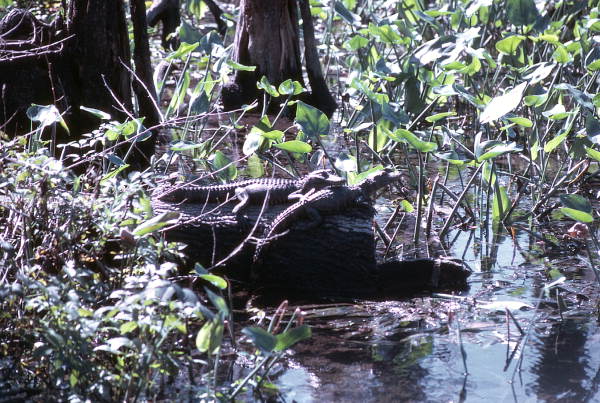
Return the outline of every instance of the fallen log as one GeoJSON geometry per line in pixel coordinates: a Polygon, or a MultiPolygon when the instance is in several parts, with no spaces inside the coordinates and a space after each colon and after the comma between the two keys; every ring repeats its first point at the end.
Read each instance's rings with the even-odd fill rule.
{"type": "Polygon", "coordinates": [[[291,294],[309,297],[377,298],[402,296],[429,290],[461,289],[466,287],[466,279],[470,273],[461,264],[451,261],[436,259],[423,259],[377,263],[372,223],[374,210],[370,207],[360,206],[335,214],[324,215],[322,224],[308,230],[301,221],[287,232],[273,240],[257,265],[252,260],[257,240],[261,239],[272,220],[289,205],[268,206],[263,212],[262,206],[251,206],[246,209],[247,222],[239,223],[231,210],[235,203],[227,203],[223,205],[192,203],[176,204],[166,203],[155,200],[153,206],[157,212],[176,211],[180,213],[179,224],[166,232],[167,240],[187,243],[186,253],[191,260],[236,280],[241,281],[265,292],[276,292],[283,295],[291,294]]]}

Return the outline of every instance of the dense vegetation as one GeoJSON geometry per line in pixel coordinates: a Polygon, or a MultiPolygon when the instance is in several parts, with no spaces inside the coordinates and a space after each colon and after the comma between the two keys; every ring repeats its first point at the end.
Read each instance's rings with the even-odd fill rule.
{"type": "MultiPolygon", "coordinates": [[[[229,302],[230,287],[225,279],[208,273],[198,264],[192,273],[181,273],[182,245],[166,242],[160,231],[177,221],[176,215],[154,215],[149,195],[156,184],[169,176],[187,180],[191,164],[206,171],[219,171],[220,180],[268,174],[275,166],[290,173],[322,165],[332,165],[352,182],[368,171],[389,165],[405,172],[414,195],[398,201],[401,208],[416,217],[412,239],[416,252],[424,245],[423,229],[445,235],[454,225],[475,226],[500,232],[518,224],[532,231],[549,220],[579,221],[569,234],[580,241],[594,271],[600,249],[597,239],[600,149],[599,92],[600,48],[600,11],[593,1],[475,0],[311,1],[323,65],[340,108],[331,120],[305,102],[271,115],[257,106],[219,115],[219,90],[234,69],[252,69],[229,60],[229,48],[235,28],[235,15],[225,13],[229,28],[224,40],[214,31],[201,2],[189,0],[185,5],[186,16],[178,32],[181,43],[178,50],[165,54],[157,40],[152,43],[159,73],[155,80],[163,101],[162,126],[171,139],[146,172],[127,172],[125,161],[112,153],[112,145],[144,130],[139,118],[117,123],[101,111],[89,111],[105,119],[103,126],[73,145],[85,150],[86,170],[83,174],[47,135],[62,121],[53,106],[31,108],[33,132],[14,139],[5,134],[0,145],[0,349],[8,363],[1,368],[15,384],[14,393],[37,394],[41,389],[58,398],[104,400],[148,400],[174,393],[174,385],[196,398],[233,398],[245,388],[269,390],[268,371],[289,346],[311,334],[294,314],[284,317],[283,311],[266,320],[257,314],[258,326],[239,330],[229,302]],[[235,352],[253,367],[232,384],[219,381],[223,355],[235,352]],[[433,214],[433,204],[448,206],[444,218],[433,214]],[[458,177],[462,187],[446,188],[448,177],[458,177]],[[242,156],[236,155],[238,136],[243,136],[242,156]],[[295,116],[296,127],[286,118],[295,116]]],[[[274,86],[265,79],[257,83],[267,98],[290,99],[304,90],[292,80],[274,86]]],[[[559,279],[562,273],[550,272],[548,279],[559,279]]]]}

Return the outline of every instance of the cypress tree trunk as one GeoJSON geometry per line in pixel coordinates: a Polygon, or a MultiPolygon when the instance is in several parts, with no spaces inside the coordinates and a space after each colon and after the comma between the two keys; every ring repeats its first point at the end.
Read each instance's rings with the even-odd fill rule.
{"type": "MultiPolygon", "coordinates": [[[[302,70],[299,36],[297,0],[240,0],[240,14],[234,42],[233,60],[244,65],[257,66],[255,71],[236,71],[233,77],[233,82],[223,88],[222,99],[225,110],[232,110],[261,98],[255,83],[265,75],[270,83],[276,86],[288,79],[297,81],[304,85],[302,70]]],[[[312,19],[307,2],[302,5],[303,27],[308,78],[311,85],[312,94],[304,97],[305,101],[312,104],[330,116],[335,109],[336,105],[324,81],[317,55],[312,19]]]]}

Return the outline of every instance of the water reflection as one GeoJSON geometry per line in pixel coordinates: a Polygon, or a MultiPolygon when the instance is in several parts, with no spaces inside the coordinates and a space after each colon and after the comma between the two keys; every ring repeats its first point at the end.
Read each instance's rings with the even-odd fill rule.
{"type": "Polygon", "coordinates": [[[529,231],[516,229],[512,234],[492,232],[482,234],[479,230],[450,233],[448,245],[454,256],[462,256],[475,271],[470,282],[471,288],[464,299],[426,298],[392,302],[366,302],[323,314],[308,315],[307,321],[313,328],[313,337],[296,348],[275,382],[280,386],[284,400],[303,402],[409,401],[498,402],[600,402],[600,332],[594,315],[598,289],[589,271],[575,254],[559,258],[548,258],[539,244],[539,236],[529,231]],[[565,274],[569,279],[551,295],[543,294],[544,286],[553,279],[548,273],[565,274]],[[483,308],[505,300],[516,322],[530,335],[524,338],[503,309],[483,308]]]}

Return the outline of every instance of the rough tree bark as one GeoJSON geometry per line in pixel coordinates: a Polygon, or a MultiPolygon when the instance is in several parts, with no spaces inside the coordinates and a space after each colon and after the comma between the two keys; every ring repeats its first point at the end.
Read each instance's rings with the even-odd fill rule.
{"type": "MultiPolygon", "coordinates": [[[[12,135],[29,131],[30,123],[24,113],[32,103],[56,105],[64,117],[71,131],[71,136],[59,135],[58,142],[70,141],[98,127],[100,121],[88,112],[80,110],[81,106],[96,108],[111,114],[113,119],[123,120],[133,112],[132,104],[130,54],[124,6],[122,0],[71,0],[68,5],[66,23],[58,19],[51,25],[43,24],[30,13],[24,10],[14,10],[0,22],[0,88],[2,89],[0,111],[2,130],[12,135]]],[[[137,169],[147,166],[149,158],[154,151],[151,142],[132,152],[129,162],[137,169]]],[[[149,61],[141,45],[142,54],[135,59],[138,75],[144,78],[143,64],[149,61]]],[[[137,91],[139,104],[145,105],[143,98],[151,97],[152,88],[147,91],[137,91]]],[[[153,81],[145,79],[147,85],[153,81]]],[[[136,6],[132,3],[132,12],[136,6]]]]}
{"type": "MultiPolygon", "coordinates": [[[[271,84],[278,85],[289,78],[304,84],[301,62],[297,0],[240,0],[240,15],[235,36],[233,58],[239,64],[257,66],[254,72],[236,70],[232,82],[222,89],[222,102],[226,110],[232,110],[260,98],[256,83],[265,75],[271,84]]],[[[325,83],[317,53],[313,26],[309,8],[308,0],[299,0],[303,21],[303,30],[305,41],[305,56],[311,93],[303,99],[331,116],[337,106],[325,83]]]]}

